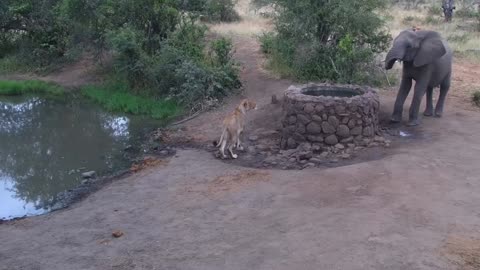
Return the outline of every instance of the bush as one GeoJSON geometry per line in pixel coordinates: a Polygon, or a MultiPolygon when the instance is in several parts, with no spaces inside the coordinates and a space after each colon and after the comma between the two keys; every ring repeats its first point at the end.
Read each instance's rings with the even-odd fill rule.
{"type": "Polygon", "coordinates": [[[290,75],[302,80],[328,80],[348,83],[359,82],[368,82],[369,78],[368,74],[376,71],[373,67],[375,53],[387,50],[391,37],[383,28],[384,22],[375,12],[383,7],[385,1],[377,0],[345,1],[341,0],[323,1],[315,1],[273,0],[279,14],[275,21],[275,27],[276,33],[265,34],[260,37],[263,52],[269,53],[270,67],[284,75],[290,75]]]}
{"type": "Polygon", "coordinates": [[[472,100],[475,105],[480,107],[480,91],[475,91],[472,95],[472,100]]]}

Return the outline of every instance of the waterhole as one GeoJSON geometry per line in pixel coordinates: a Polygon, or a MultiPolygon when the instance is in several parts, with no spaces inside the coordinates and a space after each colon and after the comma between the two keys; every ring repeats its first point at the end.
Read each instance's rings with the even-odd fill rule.
{"type": "Polygon", "coordinates": [[[105,112],[95,105],[78,99],[53,100],[36,97],[0,98],[0,219],[5,219],[42,214],[48,212],[56,201],[57,194],[78,187],[83,180],[82,173],[94,170],[98,176],[107,175],[130,166],[131,160],[139,155],[141,151],[139,145],[149,131],[159,126],[159,122],[141,118],[105,112]]]}
{"type": "Polygon", "coordinates": [[[356,96],[362,94],[362,93],[353,89],[341,88],[330,88],[328,89],[316,87],[309,87],[302,89],[302,94],[313,96],[321,96],[342,97],[347,97],[347,98],[356,96]]]}

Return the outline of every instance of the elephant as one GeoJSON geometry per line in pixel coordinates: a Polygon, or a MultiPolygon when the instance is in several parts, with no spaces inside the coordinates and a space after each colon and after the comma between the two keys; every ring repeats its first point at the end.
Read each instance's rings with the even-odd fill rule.
{"type": "Polygon", "coordinates": [[[432,116],[441,117],[443,113],[445,99],[450,87],[452,72],[452,51],[445,40],[441,36],[438,32],[426,30],[418,30],[414,31],[410,29],[402,31],[394,40],[392,47],[385,57],[385,66],[386,70],[391,69],[397,60],[403,62],[402,79],[394,106],[394,110],[391,118],[391,122],[397,123],[402,121],[403,106],[412,86],[412,80],[415,80],[414,94],[409,112],[409,120],[407,125],[412,126],[418,125],[418,114],[421,102],[426,92],[426,108],[423,116],[432,116]],[[440,94],[434,112],[432,96],[434,88],[440,86],[440,94]]]}

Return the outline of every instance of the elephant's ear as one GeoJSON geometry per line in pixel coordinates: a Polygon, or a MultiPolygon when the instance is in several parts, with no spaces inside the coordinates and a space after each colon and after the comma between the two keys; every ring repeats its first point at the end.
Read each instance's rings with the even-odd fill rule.
{"type": "Polygon", "coordinates": [[[446,54],[446,49],[439,34],[434,32],[428,32],[424,37],[420,44],[420,48],[419,48],[414,60],[414,66],[418,67],[429,64],[446,54]]]}

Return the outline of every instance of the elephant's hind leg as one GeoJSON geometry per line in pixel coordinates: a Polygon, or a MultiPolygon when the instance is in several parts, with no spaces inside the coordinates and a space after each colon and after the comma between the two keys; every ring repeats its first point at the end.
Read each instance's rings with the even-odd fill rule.
{"type": "Polygon", "coordinates": [[[444,105],[447,93],[448,93],[450,87],[451,81],[451,75],[449,74],[445,80],[441,83],[440,88],[440,93],[439,98],[436,105],[435,112],[435,117],[442,117],[443,113],[444,105]]]}
{"type": "Polygon", "coordinates": [[[424,116],[433,116],[434,111],[433,104],[433,87],[428,87],[426,91],[426,108],[424,112],[424,116]]]}

